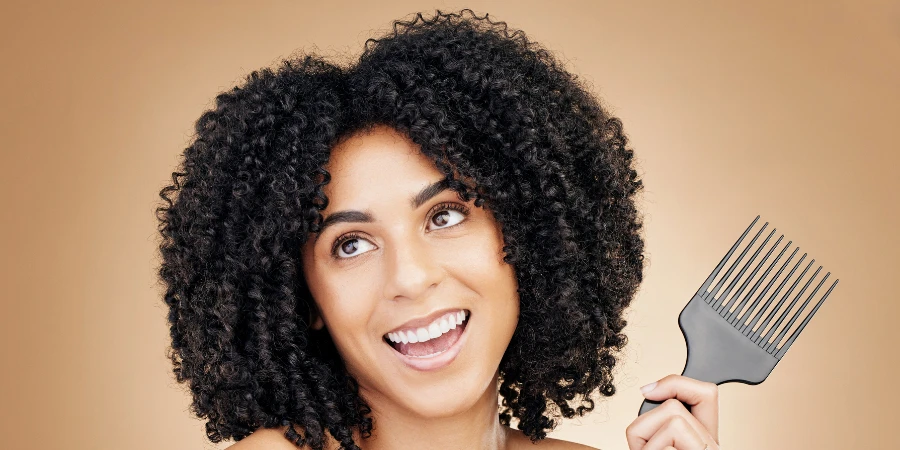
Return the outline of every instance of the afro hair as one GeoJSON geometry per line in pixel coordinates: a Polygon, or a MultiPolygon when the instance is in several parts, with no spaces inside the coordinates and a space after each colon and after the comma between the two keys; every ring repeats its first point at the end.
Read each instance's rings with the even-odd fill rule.
{"type": "Polygon", "coordinates": [[[344,449],[358,449],[352,432],[368,438],[375,424],[354,380],[347,372],[327,333],[310,330],[309,318],[313,302],[301,271],[301,249],[308,236],[317,232],[327,200],[322,188],[331,179],[324,167],[336,142],[356,131],[381,124],[393,127],[414,141],[461,194],[492,211],[503,230],[505,260],[515,268],[520,300],[518,326],[500,363],[499,421],[517,427],[534,441],[545,438],[561,417],[570,418],[593,411],[595,394],[614,395],[613,370],[626,343],[624,314],[641,282],[644,261],[642,227],[634,196],[642,189],[620,120],[610,115],[576,76],[566,71],[550,53],[521,32],[467,10],[449,14],[438,10],[434,16],[394,21],[391,33],[368,41],[355,63],[343,68],[311,53],[285,59],[276,68],[253,70],[242,84],[216,96],[215,105],[197,120],[194,135],[172,180],[159,194],[164,201],[156,210],[161,235],[159,276],[164,285],[171,339],[170,355],[177,381],[190,386],[193,413],[205,420],[208,440],[242,439],[257,429],[287,426],[285,437],[298,446],[322,450],[328,432],[344,449]]]}

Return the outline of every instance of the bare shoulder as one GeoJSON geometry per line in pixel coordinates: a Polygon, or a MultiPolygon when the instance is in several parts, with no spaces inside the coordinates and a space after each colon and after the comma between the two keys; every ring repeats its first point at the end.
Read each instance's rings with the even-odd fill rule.
{"type": "Polygon", "coordinates": [[[292,443],[284,436],[285,428],[281,427],[279,428],[261,428],[255,431],[245,438],[228,447],[227,450],[300,450],[309,448],[305,446],[300,449],[292,443]]]}
{"type": "Polygon", "coordinates": [[[509,443],[508,448],[511,450],[528,450],[532,449],[551,450],[599,450],[599,449],[581,444],[552,438],[546,438],[533,443],[521,430],[509,428],[508,431],[509,443]]]}

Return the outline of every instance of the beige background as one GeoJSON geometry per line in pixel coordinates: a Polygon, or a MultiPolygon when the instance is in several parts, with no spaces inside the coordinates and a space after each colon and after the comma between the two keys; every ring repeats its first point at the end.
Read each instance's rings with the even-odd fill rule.
{"type": "Polygon", "coordinates": [[[188,416],[188,395],[175,383],[165,356],[168,337],[160,288],[156,282],[156,195],[175,167],[195,121],[217,93],[240,81],[250,70],[269,65],[298,49],[357,56],[365,40],[387,29],[392,20],[417,11],[470,7],[508,22],[561,56],[625,122],[646,186],[644,197],[648,265],[645,282],[629,314],[630,345],[618,377],[619,393],[585,419],[564,423],[552,436],[611,450],[627,448],[623,434],[642,400],[637,387],[682,368],[686,350],[675,317],[736,236],[759,214],[842,280],[820,312],[766,382],[758,386],[721,385],[721,442],[727,450],[897,448],[898,304],[898,136],[900,117],[900,7],[896,1],[830,0],[801,2],[453,2],[146,2],[25,2],[0,8],[0,130],[2,134],[2,282],[0,406],[0,447],[11,449],[221,449],[205,440],[202,422],[188,416]]]}

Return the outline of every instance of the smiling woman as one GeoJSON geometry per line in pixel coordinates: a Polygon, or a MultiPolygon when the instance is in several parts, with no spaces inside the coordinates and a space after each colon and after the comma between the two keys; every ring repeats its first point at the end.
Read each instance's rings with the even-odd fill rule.
{"type": "MultiPolygon", "coordinates": [[[[337,222],[321,232],[318,240],[308,240],[303,252],[303,272],[320,315],[313,323],[313,329],[325,326],[349,372],[354,373],[375,417],[449,417],[462,415],[478,404],[479,409],[496,416],[496,370],[516,327],[519,301],[514,271],[503,259],[501,229],[488,211],[462,199],[455,190],[433,188],[442,186],[444,177],[411,141],[390,128],[382,127],[357,135],[334,148],[327,170],[332,177],[325,190],[329,203],[323,214],[327,222],[332,211],[364,215],[371,220],[337,222]]],[[[380,434],[392,435],[405,424],[385,421],[380,434]]]]}
{"type": "MultiPolygon", "coordinates": [[[[175,375],[193,391],[193,412],[207,421],[207,436],[215,442],[233,437],[237,448],[457,448],[582,447],[545,437],[559,421],[592,411],[596,397],[614,395],[612,370],[625,343],[623,310],[629,305],[642,278],[643,242],[634,196],[641,188],[621,124],[546,51],[517,31],[468,11],[395,22],[392,35],[370,40],[355,65],[342,69],[312,55],[253,72],[244,84],[217,96],[215,108],[201,115],[181,169],[161,194],[167,203],[159,208],[162,262],[160,277],[166,283],[175,375]]],[[[659,408],[638,429],[650,435],[669,408],[659,408]]]]}

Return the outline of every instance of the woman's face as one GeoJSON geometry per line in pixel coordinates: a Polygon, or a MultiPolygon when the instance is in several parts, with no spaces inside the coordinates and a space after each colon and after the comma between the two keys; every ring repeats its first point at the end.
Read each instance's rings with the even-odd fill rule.
{"type": "Polygon", "coordinates": [[[444,177],[414,143],[391,128],[381,125],[368,134],[356,134],[333,149],[327,167],[332,179],[323,189],[329,200],[322,232],[309,238],[303,251],[303,270],[320,315],[313,327],[326,327],[348,369],[360,384],[361,393],[376,413],[401,409],[425,417],[447,416],[464,411],[486,395],[496,402],[495,374],[517,324],[519,304],[514,268],[503,261],[501,228],[488,210],[460,200],[457,193],[438,184],[444,177]]]}

